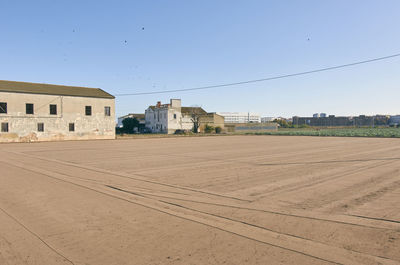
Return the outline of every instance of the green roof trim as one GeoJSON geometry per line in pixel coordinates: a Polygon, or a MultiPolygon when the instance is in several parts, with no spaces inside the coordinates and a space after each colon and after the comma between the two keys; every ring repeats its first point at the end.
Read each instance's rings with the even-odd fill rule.
{"type": "Polygon", "coordinates": [[[101,98],[105,98],[114,99],[115,97],[99,88],[78,87],[74,86],[55,85],[51,84],[34,83],[24,82],[10,81],[0,80],[0,92],[9,92],[20,93],[37,94],[54,95],[67,96],[86,97],[101,98]]]}

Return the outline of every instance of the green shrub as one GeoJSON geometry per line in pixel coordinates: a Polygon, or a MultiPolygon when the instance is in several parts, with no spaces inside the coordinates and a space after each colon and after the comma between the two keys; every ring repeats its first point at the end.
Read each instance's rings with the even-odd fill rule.
{"type": "Polygon", "coordinates": [[[205,133],[210,133],[214,131],[214,127],[210,125],[206,124],[204,128],[205,133]]]}
{"type": "Polygon", "coordinates": [[[279,129],[278,131],[264,132],[258,132],[254,134],[261,135],[277,135],[310,136],[324,136],[347,137],[384,137],[388,138],[391,137],[400,138],[400,129],[396,128],[343,128],[319,129],[318,130],[312,129],[304,129],[297,128],[293,129],[279,129]]]}

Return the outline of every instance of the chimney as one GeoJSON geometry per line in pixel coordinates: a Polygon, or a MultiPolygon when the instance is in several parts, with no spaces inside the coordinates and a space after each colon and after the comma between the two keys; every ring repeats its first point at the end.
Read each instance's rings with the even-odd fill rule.
{"type": "Polygon", "coordinates": [[[158,101],[156,107],[159,108],[161,107],[161,101],[158,101]]]}

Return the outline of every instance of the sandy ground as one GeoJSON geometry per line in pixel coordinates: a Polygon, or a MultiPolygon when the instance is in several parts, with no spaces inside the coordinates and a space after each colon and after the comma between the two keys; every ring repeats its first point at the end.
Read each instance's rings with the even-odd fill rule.
{"type": "Polygon", "coordinates": [[[45,265],[62,264],[89,265],[156,264],[306,264],[400,264],[400,139],[291,137],[272,136],[231,136],[225,137],[164,138],[124,140],[38,143],[28,144],[0,144],[0,265],[32,264],[45,265]]]}

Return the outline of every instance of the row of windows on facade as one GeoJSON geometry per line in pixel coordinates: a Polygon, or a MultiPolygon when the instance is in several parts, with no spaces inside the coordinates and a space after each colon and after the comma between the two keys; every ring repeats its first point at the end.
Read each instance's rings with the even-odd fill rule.
{"type": "MultiPolygon", "coordinates": [[[[9,132],[9,124],[8,122],[5,122],[1,123],[1,132],[9,132]]],[[[44,127],[44,123],[37,123],[37,131],[40,132],[44,132],[45,128],[44,127]]],[[[69,130],[70,132],[74,132],[75,130],[75,124],[73,123],[69,123],[69,130]]]]}
{"type": "MultiPolygon", "coordinates": [[[[30,103],[26,103],[26,114],[34,114],[34,104],[30,103]]],[[[57,115],[57,105],[55,104],[50,104],[49,107],[49,111],[50,115],[57,115]]],[[[7,103],[5,102],[0,102],[0,113],[7,114],[7,103]]],[[[91,116],[92,114],[92,106],[85,106],[85,115],[87,116],[91,116]]],[[[111,109],[109,106],[105,106],[104,109],[105,116],[110,116],[111,114],[111,109]]]]}
{"type": "MultiPolygon", "coordinates": [[[[161,115],[159,112],[157,116],[158,122],[160,118],[160,116],[162,116],[162,112],[161,115]]],[[[165,112],[164,114],[164,118],[166,119],[167,118],[167,114],[165,112]]],[[[175,115],[174,113],[174,119],[178,118],[177,117],[176,113],[175,115]]],[[[154,119],[156,119],[156,113],[154,113],[154,119]]]]}

